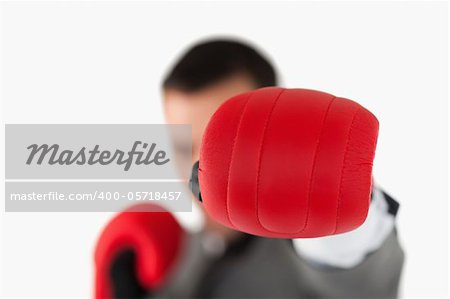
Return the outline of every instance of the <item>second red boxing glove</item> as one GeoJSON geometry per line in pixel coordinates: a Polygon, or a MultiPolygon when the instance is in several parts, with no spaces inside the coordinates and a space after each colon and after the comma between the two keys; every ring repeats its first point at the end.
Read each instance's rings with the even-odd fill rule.
{"type": "Polygon", "coordinates": [[[132,207],[125,211],[118,214],[106,225],[98,239],[95,251],[95,299],[130,298],[150,298],[152,294],[156,293],[162,288],[173,273],[174,267],[178,260],[186,238],[184,231],[171,213],[158,206],[150,204],[140,204],[132,207]],[[156,212],[147,212],[152,210],[156,212]]]}
{"type": "Polygon", "coordinates": [[[201,146],[198,175],[202,201],[209,215],[224,225],[248,233],[267,237],[290,238],[318,237],[346,232],[355,229],[363,223],[367,215],[371,190],[372,167],[378,134],[378,122],[374,115],[355,102],[318,91],[299,89],[264,88],[233,97],[222,105],[213,116],[206,129],[201,146]]]}

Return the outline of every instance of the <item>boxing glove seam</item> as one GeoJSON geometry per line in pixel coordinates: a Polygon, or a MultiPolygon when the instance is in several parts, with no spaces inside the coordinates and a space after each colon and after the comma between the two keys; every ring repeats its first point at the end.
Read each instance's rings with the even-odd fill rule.
{"type": "MultiPolygon", "coordinates": [[[[259,211],[258,200],[257,203],[257,219],[262,228],[268,232],[284,235],[298,234],[303,232],[307,227],[310,209],[310,204],[309,206],[311,191],[311,187],[313,183],[313,175],[315,167],[318,148],[319,148],[321,138],[323,134],[323,129],[331,107],[333,103],[337,97],[333,95],[329,102],[326,110],[324,114],[318,139],[317,139],[313,157],[313,164],[311,170],[311,178],[308,186],[308,190],[307,209],[304,225],[298,230],[292,233],[285,233],[272,230],[268,228],[263,225],[259,218],[259,211]]],[[[264,130],[264,135],[262,144],[264,143],[265,132],[269,122],[268,120],[264,130]]],[[[257,190],[259,189],[259,176],[260,164],[259,162],[258,171],[258,185],[257,190]]],[[[272,112],[275,108],[275,103],[273,107],[268,119],[272,116],[272,112]]],[[[262,146],[261,147],[260,162],[262,158],[262,146]]],[[[276,100],[276,103],[281,96],[282,91],[276,100]]],[[[257,200],[259,197],[259,192],[257,191],[257,200]]]]}
{"type": "Polygon", "coordinates": [[[360,111],[362,107],[363,106],[359,106],[356,110],[352,117],[352,119],[347,135],[346,146],[344,152],[344,156],[341,170],[339,188],[339,193],[336,211],[336,215],[335,226],[333,233],[333,235],[336,234],[338,228],[340,212],[342,197],[342,183],[343,179],[344,171],[346,167],[346,163],[348,151],[348,147],[350,143],[351,134],[356,116],[360,111]]]}
{"type": "Polygon", "coordinates": [[[310,178],[308,186],[307,208],[305,219],[305,223],[303,227],[299,231],[293,232],[296,234],[302,233],[307,227],[308,222],[310,213],[310,204],[312,191],[312,187],[314,182],[317,154],[320,144],[320,142],[322,138],[324,128],[330,109],[337,97],[333,96],[329,103],[326,111],[321,125],[321,129],[319,135],[316,145],[313,157],[313,165],[312,165],[310,178]]]}
{"type": "Polygon", "coordinates": [[[258,162],[257,170],[256,189],[256,217],[257,221],[261,227],[263,229],[267,231],[268,232],[275,233],[279,233],[275,231],[273,231],[264,226],[262,222],[260,221],[259,212],[259,200],[260,178],[260,174],[262,157],[264,148],[266,133],[271,119],[276,106],[281,97],[281,95],[287,90],[285,89],[281,89],[281,90],[277,97],[274,101],[272,105],[271,109],[266,120],[263,128],[263,132],[262,139],[258,155],[259,155],[258,162]]]}
{"type": "Polygon", "coordinates": [[[231,177],[231,171],[233,163],[233,159],[235,148],[241,125],[249,103],[251,99],[255,92],[253,91],[248,94],[248,96],[246,102],[244,105],[239,121],[233,141],[232,147],[231,150],[231,156],[229,165],[228,169],[227,180],[226,194],[225,201],[227,218],[230,224],[233,228],[237,229],[233,222],[232,222],[229,210],[229,194],[230,184],[229,184],[231,177]]]}

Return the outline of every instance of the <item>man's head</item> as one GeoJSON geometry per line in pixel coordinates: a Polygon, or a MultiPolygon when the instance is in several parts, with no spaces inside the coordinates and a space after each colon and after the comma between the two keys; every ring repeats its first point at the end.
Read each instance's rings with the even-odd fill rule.
{"type": "Polygon", "coordinates": [[[222,103],[231,97],[240,93],[263,87],[277,85],[276,73],[272,65],[257,51],[253,48],[240,42],[228,40],[214,40],[198,44],[189,49],[175,64],[163,81],[164,107],[167,122],[171,124],[192,124],[192,151],[193,161],[198,160],[199,148],[204,130],[211,116],[222,103]]]}

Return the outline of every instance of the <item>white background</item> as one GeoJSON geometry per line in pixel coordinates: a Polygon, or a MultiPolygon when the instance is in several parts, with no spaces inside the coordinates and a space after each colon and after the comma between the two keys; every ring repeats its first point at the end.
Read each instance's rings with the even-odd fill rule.
{"type": "MultiPolygon", "coordinates": [[[[401,289],[402,296],[446,296],[448,279],[447,106],[447,31],[447,3],[398,2],[358,3],[319,2],[183,3],[176,2],[156,3],[133,2],[59,3],[2,3],[2,66],[2,123],[163,123],[161,107],[160,82],[171,61],[189,44],[201,38],[214,35],[239,36],[262,47],[278,66],[284,86],[318,89],[356,100],[374,112],[379,119],[381,127],[374,172],[376,181],[402,203],[398,223],[400,239],[406,252],[406,263],[401,289]]],[[[5,296],[91,296],[93,280],[92,253],[99,230],[112,215],[108,213],[7,213],[1,212],[3,289],[5,296]]]]}

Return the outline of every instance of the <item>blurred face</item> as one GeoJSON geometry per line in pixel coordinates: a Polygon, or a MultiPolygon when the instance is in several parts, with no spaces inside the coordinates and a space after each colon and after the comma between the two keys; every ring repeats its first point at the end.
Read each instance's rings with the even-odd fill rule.
{"type": "Polygon", "coordinates": [[[166,121],[170,124],[188,124],[192,125],[192,161],[193,163],[199,159],[199,151],[203,133],[212,115],[223,102],[235,95],[255,89],[256,87],[252,80],[247,76],[243,74],[237,74],[197,91],[188,93],[174,89],[170,89],[164,90],[164,105],[166,121]]]}
{"type": "MultiPolygon", "coordinates": [[[[192,164],[199,159],[200,144],[202,139],[203,133],[212,115],[223,102],[232,97],[238,94],[252,90],[256,88],[254,82],[244,74],[237,74],[197,91],[193,92],[185,92],[175,89],[168,89],[164,90],[164,106],[166,122],[170,124],[190,124],[192,127],[192,164]]],[[[240,234],[236,231],[229,229],[206,217],[206,230],[214,231],[228,240],[238,238],[240,234]]]]}

